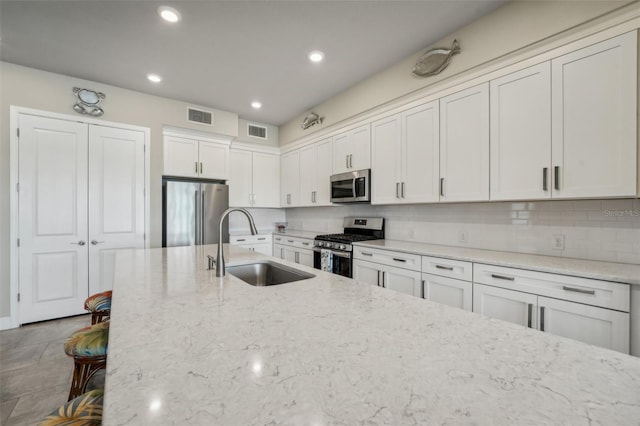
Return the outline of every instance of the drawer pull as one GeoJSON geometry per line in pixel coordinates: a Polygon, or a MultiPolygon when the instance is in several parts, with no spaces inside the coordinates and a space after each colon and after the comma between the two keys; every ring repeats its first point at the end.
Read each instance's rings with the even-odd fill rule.
{"type": "Polygon", "coordinates": [[[238,239],[235,241],[240,242],[246,241],[246,239],[238,239]]]}
{"type": "Polygon", "coordinates": [[[293,243],[295,241],[293,240],[287,240],[289,243],[293,243]]]}
{"type": "Polygon", "coordinates": [[[491,276],[492,278],[505,280],[514,281],[514,277],[511,277],[503,275],[495,274],[491,274],[491,276]]]}
{"type": "Polygon", "coordinates": [[[391,258],[395,261],[399,262],[403,262],[403,263],[407,261],[406,259],[396,258],[391,258]]]}
{"type": "Polygon", "coordinates": [[[451,271],[453,271],[454,268],[452,267],[440,265],[435,264],[437,265],[434,266],[438,269],[441,269],[451,271]]]}
{"type": "Polygon", "coordinates": [[[263,238],[258,238],[259,241],[266,240],[266,237],[261,237],[263,238]]]}
{"type": "Polygon", "coordinates": [[[584,294],[595,295],[595,290],[587,290],[576,288],[565,286],[563,286],[562,289],[566,291],[574,292],[584,294]]]}
{"type": "Polygon", "coordinates": [[[307,242],[303,242],[302,244],[306,246],[309,246],[311,244],[307,242]]]}
{"type": "Polygon", "coordinates": [[[365,252],[361,252],[362,255],[367,256],[373,256],[373,254],[371,253],[365,252]]]}

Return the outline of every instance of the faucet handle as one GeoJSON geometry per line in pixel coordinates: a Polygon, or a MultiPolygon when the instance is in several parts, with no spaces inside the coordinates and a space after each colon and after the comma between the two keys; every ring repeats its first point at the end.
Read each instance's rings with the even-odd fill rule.
{"type": "Polygon", "coordinates": [[[214,266],[216,263],[216,259],[210,255],[207,255],[208,261],[208,268],[206,269],[210,270],[215,269],[214,266]]]}

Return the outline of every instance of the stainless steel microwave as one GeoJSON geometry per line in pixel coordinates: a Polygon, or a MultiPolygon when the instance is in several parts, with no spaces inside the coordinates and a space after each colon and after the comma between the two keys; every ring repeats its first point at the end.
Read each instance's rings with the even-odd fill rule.
{"type": "Polygon", "coordinates": [[[343,203],[370,202],[370,169],[356,171],[332,175],[330,178],[331,202],[336,203],[343,203]]]}

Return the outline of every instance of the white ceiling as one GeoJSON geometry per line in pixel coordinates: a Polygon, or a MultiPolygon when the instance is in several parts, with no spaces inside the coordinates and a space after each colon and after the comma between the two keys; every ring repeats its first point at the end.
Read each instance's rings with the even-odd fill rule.
{"type": "Polygon", "coordinates": [[[271,1],[175,1],[105,0],[59,1],[0,0],[0,60],[238,113],[241,118],[279,125],[301,114],[345,89],[420,50],[505,3],[501,0],[271,1]],[[182,20],[176,24],[165,23],[157,14],[157,6],[171,5],[181,12],[182,20]],[[307,58],[308,52],[317,49],[325,52],[325,62],[312,65],[307,58]],[[151,72],[159,73],[164,79],[161,84],[152,84],[144,77],[151,72]],[[249,106],[252,100],[261,100],[263,108],[256,111],[249,106]]]}

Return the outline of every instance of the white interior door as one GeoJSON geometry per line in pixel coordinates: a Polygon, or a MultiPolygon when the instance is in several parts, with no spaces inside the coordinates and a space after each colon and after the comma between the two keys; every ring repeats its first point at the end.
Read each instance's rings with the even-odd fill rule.
{"type": "Polygon", "coordinates": [[[144,149],[145,137],[143,132],[139,131],[92,125],[89,129],[89,194],[88,198],[89,226],[88,240],[89,254],[89,290],[90,294],[112,289],[116,250],[126,248],[144,248],[144,180],[145,172],[144,149]]]}
{"type": "Polygon", "coordinates": [[[87,124],[20,114],[19,120],[20,137],[19,142],[19,239],[20,311],[19,320],[20,324],[84,313],[83,303],[88,295],[87,194],[87,124]]]}

